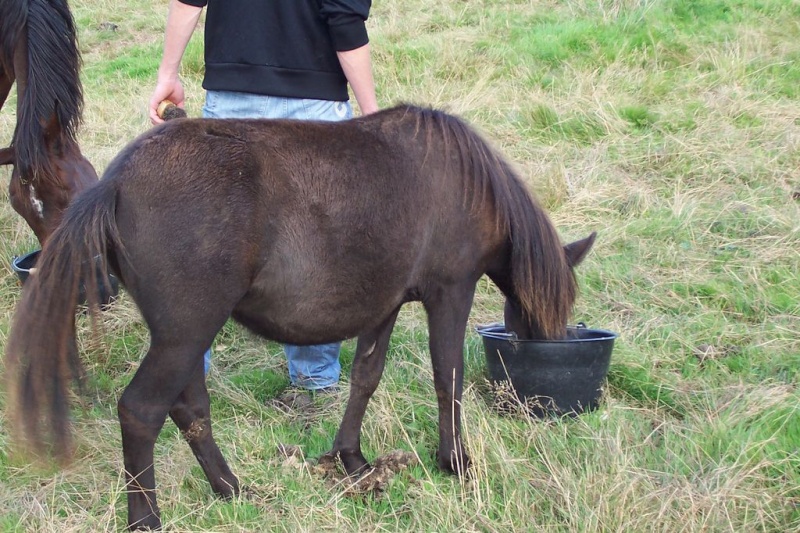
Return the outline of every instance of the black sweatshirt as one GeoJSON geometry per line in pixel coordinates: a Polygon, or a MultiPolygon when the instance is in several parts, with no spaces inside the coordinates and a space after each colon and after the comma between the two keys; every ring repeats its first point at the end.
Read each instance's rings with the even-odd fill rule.
{"type": "Polygon", "coordinates": [[[182,3],[198,7],[207,6],[205,30],[205,73],[203,87],[207,90],[248,92],[276,96],[343,101],[348,100],[347,82],[335,52],[355,49],[369,43],[365,24],[371,5],[371,0],[178,0],[182,3]]]}

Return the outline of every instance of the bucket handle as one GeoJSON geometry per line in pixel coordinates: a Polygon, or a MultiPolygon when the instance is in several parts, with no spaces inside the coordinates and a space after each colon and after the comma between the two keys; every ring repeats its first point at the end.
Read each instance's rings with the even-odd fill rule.
{"type": "Polygon", "coordinates": [[[513,341],[517,341],[519,336],[514,332],[504,332],[504,323],[500,322],[495,322],[493,323],[476,326],[476,330],[483,335],[497,338],[506,339],[513,341]],[[503,331],[485,331],[496,328],[501,328],[503,331]]]}
{"type": "MultiPolygon", "coordinates": [[[[488,336],[499,338],[507,339],[511,341],[519,341],[518,337],[515,332],[495,331],[486,332],[485,330],[496,328],[504,328],[504,323],[500,322],[489,323],[491,324],[480,325],[475,328],[478,332],[488,336]]],[[[575,324],[574,326],[568,325],[567,328],[582,329],[587,329],[587,325],[582,321],[575,324]]]]}

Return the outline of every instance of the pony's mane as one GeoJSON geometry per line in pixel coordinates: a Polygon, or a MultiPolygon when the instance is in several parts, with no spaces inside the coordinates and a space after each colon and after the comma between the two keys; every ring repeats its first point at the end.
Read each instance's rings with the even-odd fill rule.
{"type": "Polygon", "coordinates": [[[516,215],[534,208],[534,203],[529,193],[511,166],[470,126],[458,117],[433,108],[405,106],[406,111],[416,116],[418,131],[423,131],[428,138],[432,135],[439,134],[445,146],[445,151],[448,157],[455,151],[462,166],[462,175],[475,179],[463,188],[465,206],[469,207],[474,212],[480,212],[488,201],[493,201],[498,216],[496,223],[501,231],[510,231],[516,215]]]}
{"type": "Polygon", "coordinates": [[[512,246],[512,281],[516,298],[527,318],[537,323],[547,337],[557,338],[563,334],[563,328],[571,313],[577,290],[574,275],[568,264],[560,239],[551,221],[509,163],[471,127],[459,118],[435,109],[401,105],[409,113],[417,117],[419,131],[429,136],[438,134],[443,138],[447,152],[455,150],[463,167],[461,174],[474,181],[463,186],[465,204],[475,213],[485,211],[486,203],[491,201],[496,217],[497,228],[507,234],[512,246]]]}
{"type": "Polygon", "coordinates": [[[48,156],[45,138],[47,124],[54,117],[57,122],[58,138],[49,140],[64,146],[77,144],[77,130],[81,121],[83,102],[83,94],[79,76],[80,62],[75,25],[66,0],[3,0],[0,9],[0,43],[4,63],[10,65],[13,61],[14,49],[22,32],[26,29],[28,46],[27,71],[23,73],[16,72],[16,77],[25,81],[24,94],[20,94],[18,82],[18,101],[19,113],[12,143],[16,154],[16,163],[24,179],[58,180],[48,156]]]}
{"type": "Polygon", "coordinates": [[[14,51],[20,30],[24,27],[25,22],[27,18],[27,0],[3,0],[0,4],[0,63],[10,67],[13,62],[14,51]]]}

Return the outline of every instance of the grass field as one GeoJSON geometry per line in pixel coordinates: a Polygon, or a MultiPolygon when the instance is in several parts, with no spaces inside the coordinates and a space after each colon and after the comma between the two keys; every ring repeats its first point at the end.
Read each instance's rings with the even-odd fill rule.
{"type": "MultiPolygon", "coordinates": [[[[345,484],[330,485],[311,464],[279,454],[279,444],[295,445],[312,461],[329,448],[346,401],[346,391],[303,414],[286,414],[271,403],[288,383],[282,350],[229,322],[217,338],[209,382],[217,441],[249,493],[230,503],[215,499],[190,451],[170,421],[156,444],[156,473],[164,527],[174,531],[800,531],[800,95],[800,3],[795,0],[447,0],[375,2],[369,24],[380,104],[385,107],[401,101],[436,106],[466,118],[514,162],[567,241],[598,231],[598,243],[578,271],[581,289],[574,320],[619,332],[601,408],[576,419],[539,421],[494,413],[486,384],[481,343],[473,326],[502,319],[502,296],[488,281],[479,284],[466,345],[465,434],[475,469],[467,482],[441,473],[435,467],[436,415],[424,314],[417,304],[403,309],[392,339],[386,372],[367,414],[362,444],[369,459],[398,449],[414,454],[415,463],[395,476],[382,493],[352,494],[345,484]]],[[[75,463],[59,471],[32,466],[11,456],[5,412],[0,417],[0,531],[117,531],[125,526],[126,510],[116,401],[147,349],[147,333],[135,307],[124,295],[105,315],[103,343],[91,346],[88,324],[80,324],[90,382],[74,408],[78,445],[75,463]]],[[[150,127],[144,112],[160,57],[166,0],[71,0],[80,33],[86,106],[81,148],[100,172],[128,141],[150,127]]],[[[20,289],[9,260],[35,247],[35,239],[2,194],[0,214],[0,344],[4,344],[20,289]]],[[[199,115],[202,102],[202,31],[189,46],[183,72],[190,114],[199,115]]],[[[12,99],[0,115],[0,145],[10,140],[15,120],[12,99]]],[[[343,347],[345,373],[353,359],[354,341],[343,347]]],[[[1,168],[4,191],[11,171],[1,168]]]]}

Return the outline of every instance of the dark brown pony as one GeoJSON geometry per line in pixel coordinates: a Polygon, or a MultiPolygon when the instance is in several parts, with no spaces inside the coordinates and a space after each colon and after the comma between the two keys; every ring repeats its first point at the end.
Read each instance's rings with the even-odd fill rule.
{"type": "Polygon", "coordinates": [[[5,102],[15,79],[17,84],[17,122],[11,146],[0,150],[0,165],[14,164],[9,190],[12,207],[24,218],[42,244],[59,223],[67,206],[73,197],[96,182],[98,177],[91,164],[82,155],[76,140],[76,132],[80,122],[83,100],[79,77],[80,57],[77,45],[75,26],[66,0],[1,0],[0,5],[0,109],[5,102]]]}
{"type": "Polygon", "coordinates": [[[40,423],[52,430],[54,450],[68,450],[67,390],[73,369],[78,368],[73,322],[79,281],[99,258],[119,277],[138,306],[151,332],[151,347],[118,404],[128,488],[129,527],[160,527],[153,468],[154,443],[168,414],[184,434],[215,492],[225,497],[238,493],[239,485],[212,438],[209,403],[203,372],[203,354],[229,316],[268,339],[290,344],[317,344],[358,337],[348,404],[332,449],[351,475],[368,466],[360,448],[360,431],[367,404],[382,374],[391,331],[403,303],[421,300],[428,315],[430,347],[439,411],[439,467],[460,474],[470,465],[460,434],[464,335],[476,283],[485,272],[507,296],[506,322],[522,337],[562,338],[577,291],[572,271],[593,244],[594,234],[563,248],[552,224],[505,161],[460,119],[434,110],[403,106],[347,122],[327,123],[272,120],[176,120],[152,129],[131,143],[111,162],[101,182],[77,198],[42,251],[39,273],[27,282],[7,347],[12,413],[34,444],[42,442],[40,423]]]}

